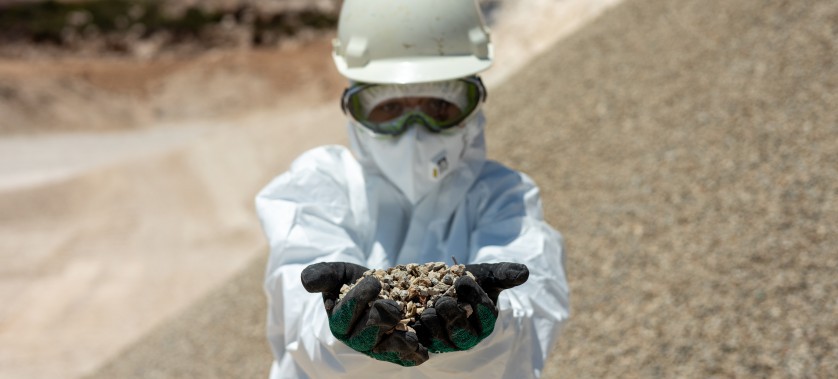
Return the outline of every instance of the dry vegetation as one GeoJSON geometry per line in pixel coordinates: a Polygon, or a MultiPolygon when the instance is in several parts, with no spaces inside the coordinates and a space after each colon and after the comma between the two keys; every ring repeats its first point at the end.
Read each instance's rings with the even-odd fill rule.
{"type": "Polygon", "coordinates": [[[259,110],[300,106],[301,102],[318,103],[338,92],[343,83],[329,61],[329,41],[337,15],[337,1],[306,2],[298,1],[225,1],[203,2],[130,0],[126,1],[100,1],[0,3],[0,114],[0,134],[9,135],[79,132],[101,132],[135,130],[190,120],[228,118],[259,110]]]}
{"type": "Polygon", "coordinates": [[[212,1],[196,2],[165,0],[128,0],[122,1],[85,0],[81,1],[44,1],[0,3],[0,56],[17,58],[42,55],[129,56],[146,58],[169,54],[197,53],[214,48],[274,47],[281,43],[333,28],[337,20],[339,0],[327,0],[316,2],[293,1],[212,1]]]}

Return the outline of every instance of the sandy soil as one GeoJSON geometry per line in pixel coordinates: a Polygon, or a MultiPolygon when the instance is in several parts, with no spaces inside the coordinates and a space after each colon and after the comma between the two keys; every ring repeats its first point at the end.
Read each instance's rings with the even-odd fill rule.
{"type": "MultiPolygon", "coordinates": [[[[1,139],[0,214],[0,302],[7,305],[0,310],[0,377],[73,377],[96,366],[101,359],[173,314],[238,270],[257,253],[264,242],[249,198],[276,172],[303,150],[324,143],[342,143],[342,114],[333,104],[323,105],[326,92],[338,93],[343,81],[334,72],[306,82],[306,89],[299,85],[318,66],[309,64],[304,54],[328,55],[328,44],[324,41],[301,50],[278,53],[233,53],[180,63],[183,68],[148,67],[149,79],[140,83],[160,82],[161,91],[140,100],[167,104],[184,115],[170,120],[125,127],[128,131],[80,128],[74,133],[69,130],[20,133],[1,139]],[[214,115],[212,109],[225,102],[232,92],[276,106],[270,112],[255,103],[247,115],[230,112],[214,115]],[[246,69],[285,84],[295,96],[276,100],[277,89],[263,90],[266,79],[255,76],[244,81],[239,74],[223,75],[235,64],[257,66],[246,69]],[[209,111],[207,119],[194,117],[198,106],[209,111]],[[177,109],[177,102],[188,104],[193,97],[192,109],[177,109]],[[282,68],[262,70],[270,59],[282,68]],[[311,133],[311,125],[322,125],[318,133],[311,133]]],[[[104,78],[120,71],[113,67],[91,64],[92,80],[76,77],[71,64],[54,71],[69,70],[68,79],[91,83],[103,79],[104,86],[95,86],[97,96],[140,90],[126,83],[114,84],[104,78]]],[[[93,108],[95,104],[82,103],[81,108],[93,108]]]]}
{"type": "Polygon", "coordinates": [[[276,115],[253,121],[242,120],[235,127],[209,133],[184,147],[113,166],[90,169],[83,174],[48,186],[5,192],[0,201],[0,243],[3,284],[0,299],[5,305],[0,316],[0,342],[4,377],[61,377],[89,370],[121,346],[143,334],[153,326],[171,316],[240,269],[261,250],[264,243],[250,201],[242,192],[255,193],[282,165],[275,163],[289,160],[307,148],[326,143],[340,143],[340,114],[329,108],[316,114],[276,115]],[[303,138],[312,123],[326,125],[324,133],[303,138]],[[288,123],[282,129],[276,128],[276,122],[288,123]],[[276,141],[256,147],[262,141],[276,141]]]}
{"type": "MultiPolygon", "coordinates": [[[[329,60],[329,35],[270,51],[212,51],[198,56],[143,59],[72,57],[0,61],[0,185],[0,304],[0,378],[76,377],[94,369],[127,346],[174,317],[264,253],[264,243],[252,207],[252,195],[303,150],[324,143],[344,143],[343,118],[335,104],[344,83],[329,60]]],[[[567,2],[538,1],[531,4],[538,12],[509,5],[493,26],[498,48],[497,67],[485,75],[490,86],[495,86],[534,56],[617,1],[567,2]],[[542,16],[550,13],[567,20],[564,27],[555,27],[556,20],[542,16]],[[536,22],[518,13],[542,15],[536,22]]]]}

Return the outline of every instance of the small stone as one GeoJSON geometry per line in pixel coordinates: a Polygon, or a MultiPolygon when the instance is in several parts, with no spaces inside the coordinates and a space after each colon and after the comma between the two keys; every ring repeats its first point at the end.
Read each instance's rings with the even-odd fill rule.
{"type": "Polygon", "coordinates": [[[406,316],[411,318],[415,316],[417,314],[416,310],[417,308],[415,303],[411,301],[409,301],[406,305],[405,314],[406,316]]]}
{"type": "MultiPolygon", "coordinates": [[[[463,275],[474,276],[469,272],[465,272],[465,265],[454,265],[449,267],[442,262],[430,262],[422,264],[411,263],[386,269],[375,269],[365,272],[363,276],[375,276],[381,283],[381,290],[378,295],[378,299],[386,299],[395,300],[403,316],[395,330],[408,331],[413,331],[412,326],[426,309],[433,307],[441,296],[448,296],[456,298],[456,292],[453,286],[457,279],[463,275]]],[[[351,289],[353,285],[343,285],[339,296],[341,300],[351,289]]],[[[474,311],[468,304],[462,307],[469,317],[474,311]]]]}
{"type": "Polygon", "coordinates": [[[465,266],[463,265],[454,265],[449,268],[449,272],[452,274],[459,276],[463,275],[465,271],[465,266]]]}
{"type": "Polygon", "coordinates": [[[460,307],[466,312],[466,316],[467,318],[471,316],[473,312],[473,309],[471,305],[469,304],[465,304],[460,307]]]}
{"type": "Polygon", "coordinates": [[[454,287],[450,287],[445,291],[444,296],[456,297],[456,291],[454,287]]]}

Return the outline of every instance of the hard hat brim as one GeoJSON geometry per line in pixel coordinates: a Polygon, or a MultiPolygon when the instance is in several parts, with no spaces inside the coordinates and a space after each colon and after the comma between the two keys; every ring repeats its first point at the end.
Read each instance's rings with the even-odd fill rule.
{"type": "Polygon", "coordinates": [[[489,68],[492,64],[491,53],[488,59],[480,59],[474,56],[446,56],[413,58],[409,60],[400,59],[380,60],[371,61],[362,67],[349,68],[345,60],[341,57],[333,53],[333,58],[339,72],[349,79],[357,82],[385,84],[403,84],[429,82],[449,80],[460,78],[476,74],[489,68]]]}

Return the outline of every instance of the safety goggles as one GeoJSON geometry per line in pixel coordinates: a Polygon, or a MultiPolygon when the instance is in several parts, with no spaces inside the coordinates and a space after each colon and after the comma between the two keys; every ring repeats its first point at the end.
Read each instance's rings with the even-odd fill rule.
{"type": "Polygon", "coordinates": [[[411,125],[421,124],[433,132],[441,132],[458,126],[475,114],[486,97],[486,90],[480,78],[476,76],[447,81],[411,84],[378,84],[356,83],[345,90],[341,102],[343,111],[353,119],[376,134],[397,136],[405,132],[411,125]]]}

